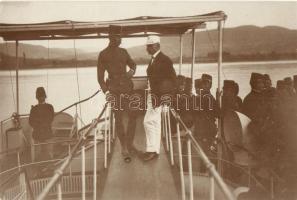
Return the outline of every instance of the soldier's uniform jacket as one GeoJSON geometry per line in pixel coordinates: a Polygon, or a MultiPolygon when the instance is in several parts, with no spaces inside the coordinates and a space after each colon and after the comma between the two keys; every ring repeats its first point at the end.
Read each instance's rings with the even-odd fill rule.
{"type": "Polygon", "coordinates": [[[126,66],[128,65],[131,69],[136,70],[136,65],[128,53],[127,50],[119,47],[108,46],[100,53],[98,57],[97,74],[98,81],[103,92],[109,90],[114,93],[121,93],[130,92],[133,88],[133,82],[126,75],[126,66]],[[108,81],[104,81],[104,73],[106,70],[108,73],[108,81]]]}
{"type": "Polygon", "coordinates": [[[48,139],[52,137],[52,131],[51,126],[54,116],[54,110],[52,105],[50,104],[44,103],[42,104],[38,104],[34,106],[32,106],[29,117],[29,123],[30,125],[33,129],[33,139],[39,141],[43,141],[48,139]]]}
{"type": "Polygon", "coordinates": [[[254,90],[252,90],[244,99],[243,103],[242,108],[243,113],[249,117],[250,119],[255,121],[262,120],[266,117],[267,111],[267,107],[265,103],[265,97],[263,93],[262,92],[258,92],[254,90]]]}

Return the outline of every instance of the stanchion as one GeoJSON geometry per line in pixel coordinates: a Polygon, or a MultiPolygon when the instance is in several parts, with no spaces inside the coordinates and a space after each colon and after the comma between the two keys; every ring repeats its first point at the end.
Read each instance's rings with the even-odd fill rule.
{"type": "Polygon", "coordinates": [[[94,191],[93,195],[93,199],[96,200],[97,198],[97,139],[98,129],[96,129],[94,136],[94,156],[93,160],[94,164],[93,179],[94,180],[93,183],[93,191],[94,191]]]}
{"type": "Polygon", "coordinates": [[[57,185],[57,198],[58,200],[62,200],[62,190],[61,183],[60,181],[57,185]]]}
{"type": "Polygon", "coordinates": [[[81,148],[82,153],[81,151],[82,157],[82,173],[81,171],[82,175],[82,200],[85,200],[85,191],[86,193],[85,186],[85,147],[86,146],[82,145],[82,150],[81,148]]]}
{"type": "Polygon", "coordinates": [[[212,175],[210,175],[210,200],[214,200],[215,198],[215,188],[214,179],[212,175]]]}
{"type": "Polygon", "coordinates": [[[193,183],[193,178],[192,163],[192,157],[191,146],[191,142],[189,138],[187,138],[187,142],[188,158],[188,162],[189,178],[189,182],[190,188],[189,186],[190,194],[190,200],[193,200],[194,198],[193,183]]]}
{"type": "Polygon", "coordinates": [[[178,143],[178,147],[179,163],[180,174],[181,184],[181,190],[182,200],[185,200],[186,199],[185,190],[184,174],[183,170],[183,166],[182,151],[181,142],[179,126],[179,122],[177,122],[177,131],[178,143]]]}
{"type": "MultiPolygon", "coordinates": [[[[109,126],[108,135],[108,153],[111,153],[111,130],[109,126]]],[[[109,105],[108,107],[108,111],[105,112],[108,112],[109,116],[108,124],[110,124],[111,115],[110,114],[110,109],[109,111],[110,107],[109,105]]],[[[107,123],[105,127],[106,127],[107,130],[107,123]]],[[[107,122],[107,119],[106,120],[107,122]]]]}
{"type": "Polygon", "coordinates": [[[168,130],[167,117],[167,113],[166,115],[167,111],[166,107],[167,106],[163,107],[164,117],[164,126],[165,124],[164,128],[165,132],[166,146],[166,151],[169,151],[169,145],[168,134],[168,130]]]}
{"type": "Polygon", "coordinates": [[[171,165],[174,165],[173,149],[172,138],[171,126],[170,115],[169,108],[167,112],[166,111],[168,122],[168,129],[169,145],[170,151],[171,165]]]}
{"type": "Polygon", "coordinates": [[[107,128],[106,124],[107,118],[106,120],[107,115],[106,112],[108,111],[105,111],[105,115],[104,126],[105,124],[104,131],[104,168],[107,168],[107,160],[108,146],[107,148],[108,143],[107,138],[108,140],[107,136],[108,138],[107,133],[107,128]]]}

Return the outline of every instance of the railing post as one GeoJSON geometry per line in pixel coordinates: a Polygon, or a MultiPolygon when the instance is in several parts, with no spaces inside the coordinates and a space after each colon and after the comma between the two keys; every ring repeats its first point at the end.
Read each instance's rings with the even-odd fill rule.
{"type": "Polygon", "coordinates": [[[167,115],[166,111],[167,113],[166,106],[163,107],[164,122],[165,140],[166,138],[166,151],[169,151],[169,147],[168,132],[167,117],[167,115]]]}
{"type": "Polygon", "coordinates": [[[215,188],[214,179],[212,175],[210,173],[210,200],[214,200],[215,198],[215,188]]]}
{"type": "Polygon", "coordinates": [[[108,146],[107,141],[107,136],[108,138],[107,133],[106,118],[107,117],[106,112],[105,110],[104,118],[105,116],[104,125],[105,125],[104,130],[104,168],[107,168],[107,155],[108,149],[107,144],[108,146]]]}
{"type": "MultiPolygon", "coordinates": [[[[72,145],[68,144],[68,156],[70,156],[71,152],[71,146],[72,145]]],[[[70,163],[69,170],[70,178],[72,175],[72,168],[70,163]]]]}
{"type": "Polygon", "coordinates": [[[115,123],[114,112],[112,112],[112,124],[113,130],[112,128],[113,139],[115,142],[115,123]]]}
{"type": "MultiPolygon", "coordinates": [[[[108,153],[111,153],[111,130],[109,125],[108,138],[108,153]]],[[[110,119],[111,117],[109,108],[110,110],[111,108],[112,107],[108,106],[108,111],[105,112],[108,112],[109,116],[108,124],[110,125],[110,119]]],[[[106,126],[105,126],[107,130],[107,123],[106,126]]],[[[107,118],[106,121],[107,122],[107,118]]]]}
{"type": "Polygon", "coordinates": [[[189,177],[189,181],[190,189],[189,187],[190,193],[190,200],[193,200],[194,198],[193,183],[193,178],[192,163],[192,157],[191,146],[191,142],[189,138],[187,138],[187,142],[188,158],[188,163],[189,177]]]}
{"type": "Polygon", "coordinates": [[[15,55],[16,59],[16,99],[17,103],[16,107],[17,105],[16,111],[18,115],[19,113],[19,109],[20,111],[19,106],[20,106],[19,103],[19,42],[20,41],[16,40],[16,57],[15,55]]]}
{"type": "Polygon", "coordinates": [[[86,193],[85,188],[85,147],[83,143],[81,151],[82,157],[82,173],[81,171],[82,175],[82,200],[85,200],[85,191],[86,193]]]}
{"type": "Polygon", "coordinates": [[[171,128],[170,113],[169,108],[167,106],[168,111],[167,109],[166,111],[168,122],[168,129],[169,145],[170,151],[171,165],[174,165],[173,149],[172,138],[171,128]]]}
{"type": "Polygon", "coordinates": [[[180,52],[179,67],[179,75],[181,75],[181,71],[183,60],[183,36],[181,33],[180,38],[180,52]]]}
{"type": "MultiPolygon", "coordinates": [[[[221,109],[221,78],[222,68],[222,64],[223,42],[223,34],[222,25],[222,21],[218,21],[218,39],[219,43],[218,48],[218,96],[217,100],[219,109],[221,109]]],[[[222,174],[222,161],[221,163],[223,149],[222,148],[222,144],[219,142],[217,146],[218,146],[218,159],[219,157],[218,164],[218,171],[221,176],[222,174]]],[[[220,141],[222,138],[222,120],[220,116],[218,119],[218,137],[220,141]]]]}
{"type": "Polygon", "coordinates": [[[62,193],[61,180],[60,180],[57,185],[57,196],[58,200],[62,200],[62,193]]]}
{"type": "Polygon", "coordinates": [[[94,164],[93,181],[94,179],[93,184],[93,191],[94,191],[93,195],[93,199],[96,200],[97,198],[97,137],[98,129],[96,129],[94,136],[94,156],[93,160],[94,164]]]}
{"type": "Polygon", "coordinates": [[[248,180],[248,187],[250,187],[251,183],[251,168],[252,167],[248,166],[248,177],[249,175],[248,180]]]}
{"type": "Polygon", "coordinates": [[[20,172],[21,170],[21,164],[19,152],[18,150],[17,155],[18,169],[20,172]]]}
{"type": "Polygon", "coordinates": [[[178,143],[178,147],[179,163],[180,174],[181,184],[181,190],[182,200],[185,200],[186,199],[185,190],[184,174],[183,170],[183,166],[182,151],[181,142],[179,126],[179,122],[177,122],[177,133],[178,143]]]}

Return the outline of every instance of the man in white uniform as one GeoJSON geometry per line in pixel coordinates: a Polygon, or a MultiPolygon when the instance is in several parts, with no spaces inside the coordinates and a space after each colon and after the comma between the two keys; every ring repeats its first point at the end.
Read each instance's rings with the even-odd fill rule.
{"type": "Polygon", "coordinates": [[[147,45],[146,49],[148,53],[152,56],[152,58],[147,69],[147,74],[151,91],[151,95],[148,95],[149,100],[147,101],[152,105],[148,105],[144,120],[144,125],[146,136],[146,152],[143,157],[144,161],[148,161],[153,159],[157,157],[160,152],[161,132],[161,116],[162,106],[161,97],[168,94],[168,91],[172,91],[175,87],[176,77],[176,73],[173,66],[171,59],[160,51],[160,38],[157,36],[148,36],[147,41],[147,45]],[[168,86],[172,87],[170,90],[168,86]]]}

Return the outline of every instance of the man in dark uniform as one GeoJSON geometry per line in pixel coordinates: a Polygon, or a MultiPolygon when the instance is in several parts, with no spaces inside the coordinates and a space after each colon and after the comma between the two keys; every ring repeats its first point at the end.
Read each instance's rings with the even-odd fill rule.
{"type": "Polygon", "coordinates": [[[195,89],[197,96],[200,92],[201,89],[202,91],[203,86],[201,77],[200,79],[195,79],[195,89]]]}
{"type": "Polygon", "coordinates": [[[241,98],[237,96],[237,88],[236,83],[232,80],[224,80],[223,90],[222,103],[222,109],[223,113],[228,110],[239,111],[241,110],[242,102],[241,98]]]}
{"type": "Polygon", "coordinates": [[[125,161],[130,162],[129,154],[136,151],[133,145],[133,141],[135,133],[136,122],[133,112],[129,111],[129,103],[127,98],[125,98],[126,94],[131,94],[133,90],[133,83],[131,79],[135,73],[136,68],[136,64],[131,58],[126,49],[119,47],[121,43],[121,28],[114,26],[110,26],[109,35],[109,45],[104,50],[100,52],[98,59],[97,72],[98,81],[100,86],[102,90],[107,96],[107,100],[113,103],[112,108],[115,114],[115,120],[116,132],[121,144],[122,149],[122,153],[125,158],[125,161]],[[123,122],[125,117],[129,119],[127,131],[125,131],[123,122]],[[107,82],[104,79],[104,74],[106,70],[108,74],[107,82]],[[130,69],[127,73],[126,69],[127,65],[130,69]]]}
{"type": "Polygon", "coordinates": [[[161,126],[162,96],[166,95],[166,93],[170,91],[174,91],[176,84],[177,77],[171,59],[160,51],[160,38],[157,36],[149,36],[147,39],[146,49],[148,53],[152,58],[147,69],[147,74],[149,81],[151,92],[154,98],[152,98],[152,105],[146,112],[144,120],[144,125],[146,137],[146,152],[143,157],[144,161],[148,161],[153,159],[157,157],[160,151],[161,133],[161,126]],[[164,88],[165,84],[166,86],[170,86],[173,88],[164,88]]]}
{"type": "Polygon", "coordinates": [[[265,101],[265,95],[264,91],[265,87],[264,80],[265,80],[263,75],[258,73],[252,73],[251,75],[250,84],[252,89],[250,93],[244,98],[243,105],[243,113],[251,119],[251,123],[249,125],[249,132],[251,137],[253,137],[252,144],[253,148],[249,150],[257,156],[258,161],[264,164],[268,164],[272,159],[272,155],[275,155],[277,138],[277,134],[275,126],[275,121],[272,110],[270,104],[265,101]],[[269,138],[269,140],[266,139],[269,138]]]}
{"type": "Polygon", "coordinates": [[[185,76],[182,75],[178,75],[177,78],[177,93],[181,94],[184,93],[186,85],[186,80],[185,76]]]}
{"type": "Polygon", "coordinates": [[[263,116],[266,112],[266,110],[262,110],[266,108],[265,104],[263,92],[265,87],[264,82],[264,78],[262,74],[256,73],[252,73],[251,76],[250,82],[251,88],[251,92],[244,98],[243,103],[243,113],[248,116],[251,120],[257,120],[255,121],[262,120],[263,116]]]}
{"type": "Polygon", "coordinates": [[[209,149],[215,138],[217,131],[215,121],[218,114],[217,112],[218,112],[217,104],[215,99],[210,92],[210,90],[212,86],[212,78],[210,75],[206,74],[202,74],[201,81],[201,85],[197,88],[201,89],[198,92],[197,97],[199,100],[200,107],[198,111],[195,110],[195,127],[194,136],[197,140],[201,142],[202,147],[207,154],[210,152],[209,149]]]}
{"type": "MultiPolygon", "coordinates": [[[[53,121],[54,115],[54,109],[52,105],[45,102],[46,97],[46,93],[43,87],[38,87],[36,90],[36,99],[38,100],[38,104],[34,106],[32,106],[29,117],[29,123],[30,125],[33,129],[33,134],[32,136],[34,140],[34,143],[44,143],[49,141],[52,137],[52,130],[51,126],[53,121]]],[[[39,146],[35,149],[39,149],[40,153],[44,155],[49,155],[50,158],[53,158],[53,149],[51,143],[46,145],[39,146]]]]}
{"type": "Polygon", "coordinates": [[[192,95],[192,88],[193,84],[192,83],[192,79],[188,77],[186,77],[185,80],[185,94],[186,94],[190,96],[192,95]]]}

